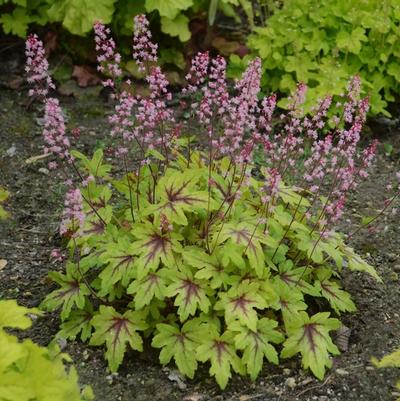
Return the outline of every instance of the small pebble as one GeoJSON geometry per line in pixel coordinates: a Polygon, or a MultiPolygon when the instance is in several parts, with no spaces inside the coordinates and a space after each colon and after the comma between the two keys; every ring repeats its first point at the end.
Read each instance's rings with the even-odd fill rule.
{"type": "Polygon", "coordinates": [[[43,174],[46,175],[50,174],[49,173],[49,170],[45,168],[39,168],[39,169],[38,171],[43,174]]]}
{"type": "Polygon", "coordinates": [[[349,375],[349,372],[344,369],[338,368],[337,370],[336,368],[336,373],[339,375],[344,376],[349,375]]]}
{"type": "Polygon", "coordinates": [[[288,387],[292,389],[296,387],[296,382],[294,378],[292,377],[290,377],[286,379],[285,384],[288,387]]]}

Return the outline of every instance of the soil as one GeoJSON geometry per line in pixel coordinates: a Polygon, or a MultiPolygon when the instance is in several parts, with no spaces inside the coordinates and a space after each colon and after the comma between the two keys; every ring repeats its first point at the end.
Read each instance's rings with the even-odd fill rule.
{"type": "MultiPolygon", "coordinates": [[[[400,372],[395,369],[376,369],[370,362],[372,355],[378,358],[400,346],[400,250],[398,218],[394,213],[381,220],[379,233],[361,232],[351,239],[351,245],[376,268],[384,282],[379,284],[365,274],[344,273],[343,285],[350,292],[359,309],[356,313],[342,315],[343,322],[351,329],[348,351],[335,358],[333,367],[327,374],[324,381],[320,382],[301,369],[298,358],[283,362],[278,368],[267,364],[256,382],[234,375],[225,391],[220,391],[205,367],[191,380],[182,379],[172,366],[162,367],[158,364],[156,352],[128,353],[118,375],[109,375],[101,348],[93,348],[79,342],[64,344],[64,351],[70,354],[79,372],[81,382],[92,385],[97,401],[146,401],[155,400],[220,401],[224,400],[235,401],[257,400],[270,401],[388,401],[400,396],[393,387],[400,372]]],[[[27,164],[26,159],[42,154],[41,123],[41,111],[32,107],[28,110],[26,91],[6,89],[3,85],[0,89],[0,184],[10,191],[11,197],[6,206],[12,217],[0,225],[0,258],[9,262],[0,272],[0,298],[16,298],[21,305],[37,306],[53,286],[47,278],[48,271],[62,269],[62,265],[49,260],[50,250],[62,244],[57,232],[63,190],[55,173],[48,172],[46,159],[27,164]]],[[[387,179],[398,169],[399,131],[395,126],[384,122],[367,135],[380,131],[379,139],[393,145],[392,157],[385,155],[382,149],[372,170],[370,178],[357,192],[352,200],[342,227],[348,232],[352,222],[359,221],[359,216],[371,214],[383,204],[387,179]]],[[[108,107],[103,97],[85,96],[84,91],[77,97],[62,97],[61,102],[68,111],[68,122],[71,127],[79,126],[83,134],[79,145],[84,149],[97,141],[102,141],[106,133],[100,111],[108,107]]],[[[49,343],[58,330],[59,320],[56,313],[49,313],[37,320],[29,332],[22,334],[45,346],[49,343]]]]}

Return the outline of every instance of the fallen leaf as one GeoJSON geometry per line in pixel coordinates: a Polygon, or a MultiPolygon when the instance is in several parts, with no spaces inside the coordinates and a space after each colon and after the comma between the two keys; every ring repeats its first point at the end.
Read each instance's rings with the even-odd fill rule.
{"type": "Polygon", "coordinates": [[[236,52],[240,47],[240,43],[235,41],[229,41],[222,37],[215,37],[212,42],[212,46],[218,50],[222,55],[226,56],[236,52]]]}
{"type": "Polygon", "coordinates": [[[73,70],[72,77],[76,78],[77,82],[80,87],[94,86],[100,84],[101,80],[94,69],[90,67],[86,66],[79,66],[75,65],[73,70]]]}
{"type": "Polygon", "coordinates": [[[52,51],[56,50],[57,46],[57,35],[55,32],[49,31],[48,31],[45,36],[44,38],[46,55],[49,55],[52,51]]]}
{"type": "Polygon", "coordinates": [[[26,165],[27,164],[31,164],[48,157],[52,154],[49,153],[47,154],[43,154],[35,156],[33,156],[25,160],[26,165]]]}
{"type": "Polygon", "coordinates": [[[0,270],[4,269],[8,262],[6,262],[8,261],[4,259],[0,259],[0,270]]]}

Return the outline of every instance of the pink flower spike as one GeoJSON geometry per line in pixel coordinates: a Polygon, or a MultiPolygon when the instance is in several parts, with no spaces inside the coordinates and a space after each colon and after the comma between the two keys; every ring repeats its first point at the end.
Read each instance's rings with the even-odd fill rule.
{"type": "Polygon", "coordinates": [[[156,62],[158,58],[157,55],[157,50],[158,46],[151,41],[151,33],[149,29],[149,22],[145,15],[141,14],[134,17],[134,25],[133,48],[133,57],[137,64],[140,72],[144,72],[146,70],[145,63],[156,62]]]}
{"type": "Polygon", "coordinates": [[[70,228],[74,231],[76,235],[79,235],[81,230],[83,227],[85,219],[85,215],[83,209],[83,199],[80,190],[72,188],[66,193],[64,204],[65,208],[62,217],[62,221],[60,227],[60,235],[64,235],[70,228]]]}
{"type": "Polygon", "coordinates": [[[95,39],[98,65],[97,70],[111,77],[102,81],[103,86],[108,87],[115,88],[116,84],[116,79],[122,75],[122,70],[120,66],[121,57],[119,53],[115,51],[116,46],[114,41],[110,34],[110,29],[106,28],[102,23],[96,22],[94,25],[95,39]]]}
{"type": "Polygon", "coordinates": [[[64,119],[61,108],[60,108],[58,99],[54,98],[47,98],[45,105],[45,111],[44,122],[43,137],[45,144],[45,153],[51,153],[60,159],[65,160],[68,162],[72,162],[72,157],[69,152],[70,142],[66,134],[66,129],[64,119]]]}
{"type": "Polygon", "coordinates": [[[50,89],[55,89],[55,86],[48,72],[49,64],[45,56],[45,52],[42,41],[39,40],[37,34],[31,34],[26,41],[26,48],[25,52],[26,58],[26,63],[25,70],[27,74],[27,82],[32,85],[32,89],[29,92],[29,96],[36,96],[42,98],[46,97],[50,89]]]}

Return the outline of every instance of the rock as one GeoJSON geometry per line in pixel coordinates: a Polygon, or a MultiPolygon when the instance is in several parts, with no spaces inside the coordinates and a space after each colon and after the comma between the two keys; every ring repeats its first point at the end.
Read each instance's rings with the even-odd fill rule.
{"type": "Polygon", "coordinates": [[[295,388],[296,387],[296,383],[295,378],[291,377],[290,377],[285,380],[285,385],[291,389],[295,388]]]}
{"type": "Polygon", "coordinates": [[[16,156],[15,155],[17,150],[14,144],[12,144],[12,146],[6,150],[6,154],[10,157],[16,156]]]}
{"type": "Polygon", "coordinates": [[[290,375],[290,371],[291,373],[290,369],[286,368],[283,369],[283,374],[287,376],[290,375]]]}
{"type": "Polygon", "coordinates": [[[46,168],[39,168],[39,169],[38,171],[43,174],[45,175],[49,175],[49,170],[46,168]]]}
{"type": "Polygon", "coordinates": [[[344,369],[338,368],[337,370],[336,368],[336,373],[339,375],[344,376],[349,375],[349,372],[344,369]]]}
{"type": "Polygon", "coordinates": [[[183,377],[176,371],[171,371],[168,375],[168,379],[171,381],[175,382],[180,390],[185,390],[187,387],[186,383],[184,381],[183,377]]]}
{"type": "Polygon", "coordinates": [[[393,266],[393,270],[396,272],[400,272],[400,264],[397,264],[393,266]]]}

